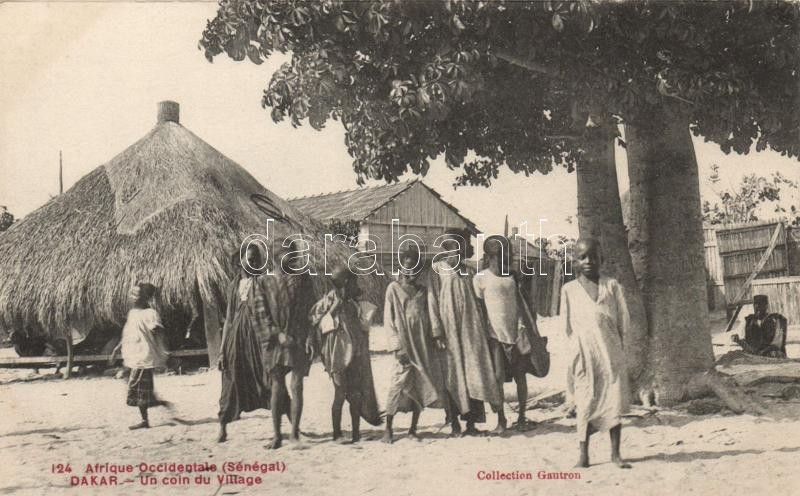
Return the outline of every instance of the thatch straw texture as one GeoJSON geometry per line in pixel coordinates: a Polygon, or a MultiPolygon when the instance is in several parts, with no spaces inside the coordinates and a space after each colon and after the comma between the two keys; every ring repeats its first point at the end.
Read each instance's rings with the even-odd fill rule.
{"type": "MultiPolygon", "coordinates": [[[[230,255],[248,234],[267,234],[267,215],[252,199],[252,195],[263,195],[285,219],[274,222],[274,233],[279,241],[290,234],[301,233],[314,236],[311,254],[320,275],[313,278],[318,295],[330,284],[323,275],[324,233],[320,225],[260,185],[249,173],[176,122],[159,122],[145,137],[77,182],[70,190],[55,198],[9,229],[0,239],[0,323],[12,328],[35,326],[52,335],[62,334],[68,326],[86,330],[96,326],[121,325],[127,312],[126,292],[135,281],[147,281],[159,286],[161,307],[190,308],[194,303],[192,294],[196,283],[204,301],[221,303],[230,277],[230,255]]],[[[373,303],[381,304],[388,279],[382,276],[359,276],[359,284],[373,303]]],[[[328,249],[328,264],[345,261],[353,251],[335,244],[328,249]]]]}

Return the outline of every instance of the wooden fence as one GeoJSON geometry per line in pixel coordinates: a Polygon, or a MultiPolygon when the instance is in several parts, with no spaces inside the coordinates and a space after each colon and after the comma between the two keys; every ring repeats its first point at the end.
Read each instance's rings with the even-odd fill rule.
{"type": "Polygon", "coordinates": [[[709,310],[724,309],[727,304],[725,297],[724,270],[722,260],[719,253],[715,227],[704,227],[704,234],[705,264],[706,269],[709,310]]]}
{"type": "Polygon", "coordinates": [[[788,266],[788,271],[790,275],[800,275],[800,227],[787,228],[787,244],[788,266]]]}
{"type": "Polygon", "coordinates": [[[571,274],[565,274],[564,260],[556,259],[543,259],[541,265],[541,272],[538,258],[530,258],[527,265],[534,268],[535,275],[526,275],[524,285],[531,307],[542,317],[558,316],[559,312],[561,286],[575,277],[571,269],[571,265],[567,265],[567,271],[571,274]]]}
{"type": "Polygon", "coordinates": [[[769,311],[779,313],[786,317],[790,325],[797,325],[800,321],[800,276],[788,276],[784,277],[754,280],[753,283],[753,293],[766,295],[769,300],[769,311]]]}
{"type": "Polygon", "coordinates": [[[704,227],[706,272],[709,292],[709,309],[729,308],[741,302],[735,301],[740,294],[743,302],[751,302],[753,293],[752,286],[756,284],[756,280],[779,278],[800,275],[800,229],[792,229],[777,221],[767,221],[743,224],[734,224],[704,227]],[[743,290],[749,276],[758,269],[774,235],[776,237],[773,250],[765,260],[755,276],[755,280],[743,290]]]}

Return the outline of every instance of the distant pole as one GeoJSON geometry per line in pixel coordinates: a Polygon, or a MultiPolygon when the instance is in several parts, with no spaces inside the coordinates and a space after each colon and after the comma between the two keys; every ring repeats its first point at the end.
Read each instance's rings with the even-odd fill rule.
{"type": "MultiPolygon", "coordinates": [[[[68,380],[71,376],[71,373],[74,362],[74,349],[73,345],[72,332],[71,328],[67,328],[65,339],[66,343],[67,358],[66,369],[63,378],[68,380]]],[[[62,151],[59,149],[59,195],[63,194],[63,162],[62,151]]]]}
{"type": "Polygon", "coordinates": [[[68,328],[66,338],[67,359],[65,372],[63,376],[64,379],[70,379],[71,375],[72,368],[74,363],[74,352],[71,328],[68,328]]]}
{"type": "Polygon", "coordinates": [[[504,232],[504,237],[508,237],[509,231],[509,225],[508,218],[508,214],[505,215],[504,232]]]}
{"type": "MultiPolygon", "coordinates": [[[[74,355],[72,335],[71,329],[68,329],[65,337],[67,356],[66,369],[63,378],[68,380],[71,376],[71,373],[74,361],[74,355]]],[[[59,149],[59,195],[63,194],[63,162],[62,151],[59,149]]]]}
{"type": "Polygon", "coordinates": [[[63,151],[59,150],[59,194],[63,194],[63,169],[62,152],[63,151]]]}

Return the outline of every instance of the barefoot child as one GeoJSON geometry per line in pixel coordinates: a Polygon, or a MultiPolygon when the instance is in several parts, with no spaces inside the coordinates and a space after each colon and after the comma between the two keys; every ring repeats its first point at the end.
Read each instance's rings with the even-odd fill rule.
{"type": "MultiPolygon", "coordinates": [[[[291,432],[290,439],[296,449],[304,448],[300,441],[300,423],[303,407],[303,380],[307,377],[315,352],[313,333],[309,333],[308,315],[314,300],[311,277],[300,264],[302,257],[295,257],[281,264],[282,256],[288,252],[284,251],[276,255],[276,266],[273,278],[277,289],[275,310],[273,315],[278,333],[269,344],[265,353],[267,366],[272,388],[270,402],[277,411],[290,411],[291,432]],[[289,398],[286,382],[286,376],[290,377],[289,389],[291,393],[290,404],[280,405],[289,398]]],[[[281,415],[272,415],[274,435],[270,448],[276,449],[281,446],[283,437],[281,431],[281,415]]],[[[291,250],[296,252],[297,248],[293,244],[291,250]]]]}
{"type": "MultiPolygon", "coordinates": [[[[483,303],[489,334],[489,338],[498,386],[502,389],[504,383],[513,380],[516,384],[519,409],[517,421],[515,425],[518,430],[525,430],[531,427],[526,418],[526,405],[528,391],[526,373],[534,374],[531,356],[531,340],[527,333],[536,332],[536,325],[533,316],[520,292],[515,275],[511,270],[512,246],[508,238],[501,236],[491,236],[484,241],[485,268],[473,278],[473,284],[477,298],[483,303]]],[[[501,432],[506,429],[506,420],[502,407],[498,412],[498,425],[496,431],[501,432]]]]}
{"type": "Polygon", "coordinates": [[[333,271],[332,280],[335,287],[314,305],[309,316],[310,324],[319,331],[317,342],[321,345],[320,353],[323,363],[333,382],[335,393],[332,409],[333,439],[338,440],[342,437],[341,426],[342,411],[345,399],[349,404],[352,429],[352,443],[360,440],[359,424],[361,418],[376,426],[382,423],[376,399],[369,353],[369,335],[362,322],[358,305],[355,299],[359,292],[355,275],[345,266],[340,266],[333,271]]]}
{"type": "Polygon", "coordinates": [[[568,388],[575,403],[580,452],[578,467],[589,467],[588,442],[593,432],[610,431],[612,462],[621,468],[631,468],[620,456],[621,427],[621,416],[627,412],[629,404],[628,380],[623,352],[623,339],[629,328],[629,318],[621,288],[616,280],[599,275],[600,257],[598,242],[591,238],[581,238],[575,245],[575,261],[578,265],[579,275],[577,279],[563,285],[561,297],[561,313],[574,357],[571,361],[568,377],[568,388]]]}
{"type": "Polygon", "coordinates": [[[122,333],[121,343],[113,350],[109,361],[113,363],[117,354],[121,349],[124,365],[130,369],[127,397],[127,405],[138,407],[142,419],[140,423],[130,426],[131,430],[149,428],[148,408],[156,406],[169,406],[168,402],[158,399],[154,392],[154,379],[153,372],[155,368],[166,366],[168,354],[163,345],[163,329],[159,315],[150,305],[157,291],[154,285],[146,283],[139,283],[130,290],[128,297],[131,305],[122,333]]]}
{"type": "Polygon", "coordinates": [[[427,303],[427,291],[418,278],[422,264],[420,253],[414,249],[400,253],[399,258],[401,267],[398,280],[389,284],[387,289],[384,310],[384,326],[389,334],[388,351],[393,352],[395,359],[387,403],[386,429],[382,442],[393,443],[392,422],[397,411],[412,412],[412,420],[407,437],[418,440],[417,425],[423,407],[444,408],[447,400],[443,379],[443,370],[440,355],[445,348],[444,338],[441,334],[434,336],[431,329],[427,303]]]}

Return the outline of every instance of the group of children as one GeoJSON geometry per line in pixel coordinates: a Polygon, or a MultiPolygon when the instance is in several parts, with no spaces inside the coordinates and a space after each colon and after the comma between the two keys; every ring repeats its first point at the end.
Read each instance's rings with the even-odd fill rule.
{"type": "MultiPolygon", "coordinates": [[[[394,415],[403,411],[413,414],[408,436],[418,440],[417,425],[423,408],[443,408],[454,435],[481,435],[475,424],[486,422],[485,402],[496,412],[498,421],[493,433],[503,433],[508,427],[504,411],[503,383],[516,382],[519,415],[513,427],[523,431],[534,426],[526,417],[527,373],[543,377],[549,368],[546,341],[537,331],[534,311],[529,308],[511,266],[511,242],[503,236],[490,236],[484,243],[485,256],[477,273],[465,261],[472,256],[468,233],[450,229],[441,246],[445,256],[424,270],[424,257],[413,249],[399,253],[400,275],[387,287],[383,319],[394,360],[386,405],[384,442],[392,443],[394,415]]],[[[334,288],[314,304],[310,276],[291,260],[286,267],[275,267],[269,276],[253,268],[267,266],[259,249],[252,245],[237,257],[242,261],[230,286],[218,366],[222,376],[218,442],[227,440],[227,425],[243,412],[271,407],[274,435],[270,448],[282,446],[281,420],[285,414],[293,425],[290,439],[300,447],[300,419],[302,414],[303,380],[318,355],[333,382],[334,398],[331,413],[334,440],[342,439],[341,419],[345,400],[349,405],[353,442],[359,442],[360,418],[377,427],[384,421],[376,397],[370,361],[368,325],[358,302],[357,276],[346,267],[336,268],[331,278],[334,288]],[[289,389],[284,381],[291,376],[289,389]]],[[[628,394],[622,343],[628,320],[621,290],[615,280],[599,276],[599,247],[594,240],[578,240],[575,258],[580,271],[578,279],[565,285],[562,292],[562,314],[574,357],[570,365],[568,388],[576,407],[581,450],[578,466],[588,466],[588,438],[593,432],[611,430],[612,460],[621,467],[629,466],[619,457],[620,419],[627,406],[628,394]]],[[[120,344],[126,365],[132,369],[127,404],[140,407],[142,422],[130,428],[148,427],[147,407],[166,404],[153,395],[153,368],[162,366],[167,355],[158,337],[160,324],[157,313],[146,303],[155,296],[155,287],[140,283],[131,294],[132,305],[120,344]]]]}

